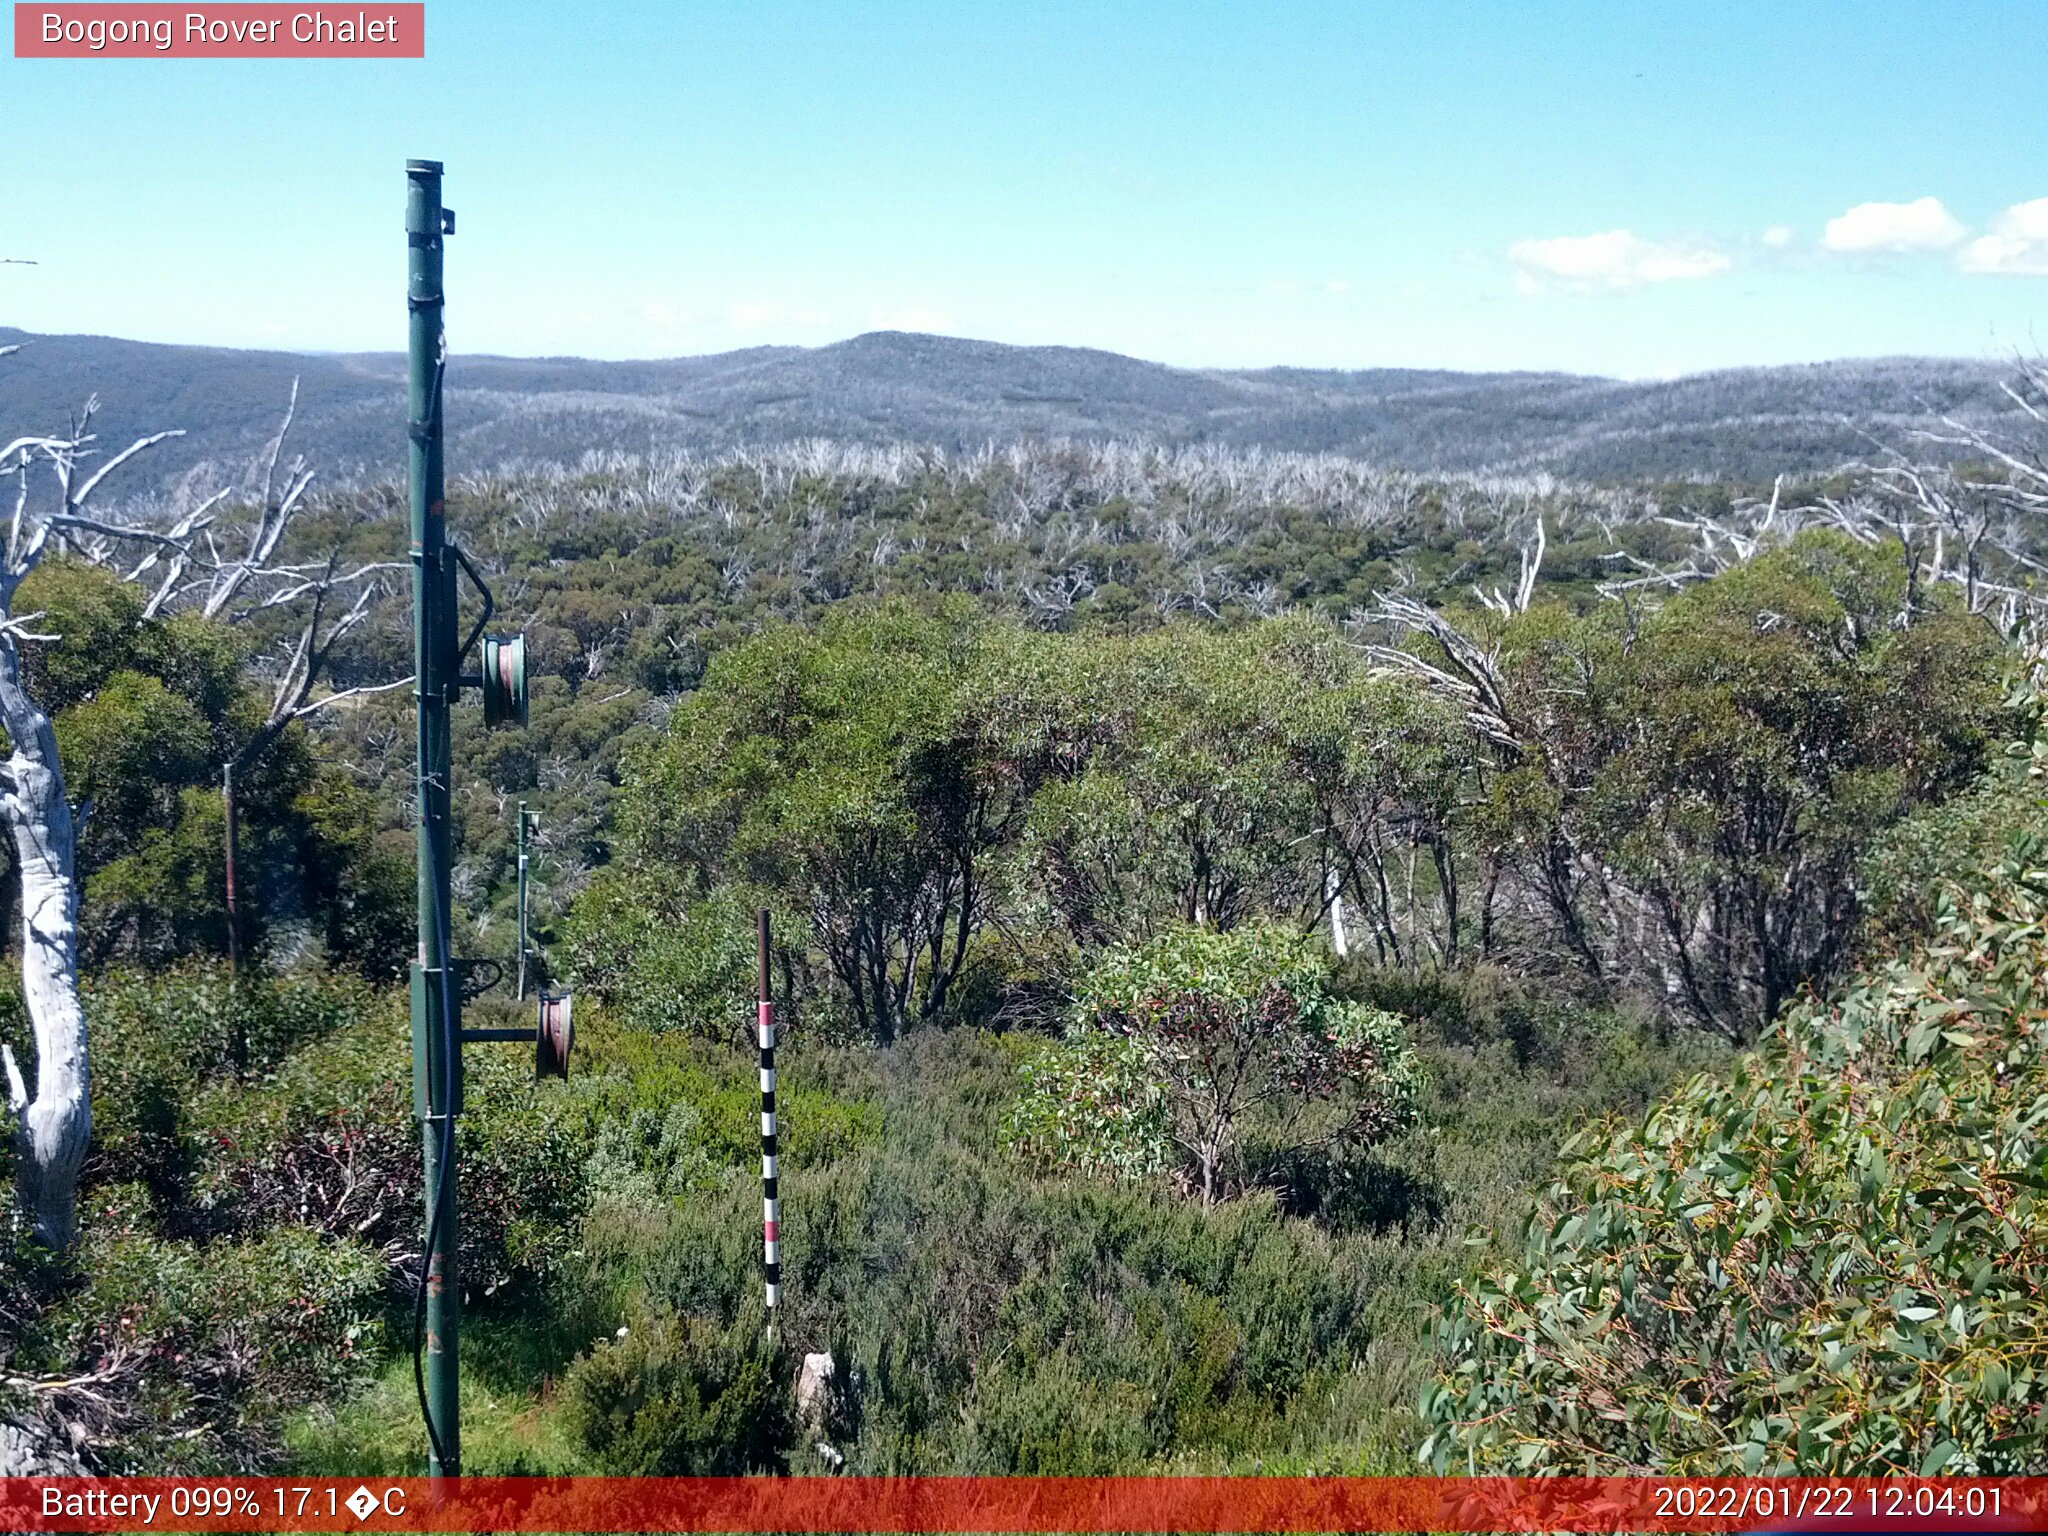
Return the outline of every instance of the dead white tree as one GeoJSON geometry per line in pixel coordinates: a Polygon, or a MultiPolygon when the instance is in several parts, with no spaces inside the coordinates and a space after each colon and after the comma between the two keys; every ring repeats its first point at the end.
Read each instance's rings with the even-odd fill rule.
{"type": "MultiPolygon", "coordinates": [[[[1753,558],[1806,529],[1829,528],[1870,546],[1897,546],[1907,580],[1898,624],[1911,624],[1931,592],[1945,585],[1958,593],[1967,611],[1980,615],[2010,637],[2048,617],[2048,362],[2021,359],[2001,389],[2014,407],[2014,432],[1955,417],[1944,417],[1939,428],[1917,432],[1905,448],[1871,437],[1872,460],[1856,468],[1846,493],[1809,492],[1805,498],[1786,497],[1782,475],[1767,503],[1740,503],[1720,515],[1659,516],[1659,521],[1692,534],[1694,547],[1679,561],[1653,562],[1619,549],[1605,557],[1619,572],[1599,585],[1601,593],[1629,605],[1642,589],[1677,590],[1753,558]]],[[[1502,610],[1499,593],[1480,600],[1502,610]]]]}
{"type": "Polygon", "coordinates": [[[1505,616],[1526,612],[1532,601],[1547,547],[1547,537],[1544,517],[1540,509],[1534,520],[1533,534],[1521,545],[1519,575],[1515,593],[1511,598],[1496,585],[1490,592],[1473,583],[1471,589],[1483,606],[1505,616]]]}
{"type": "Polygon", "coordinates": [[[303,507],[316,474],[301,454],[279,472],[284,446],[295,419],[299,385],[294,379],[282,424],[261,455],[256,499],[241,524],[224,526],[216,520],[236,489],[232,486],[204,499],[160,535],[128,526],[72,543],[79,556],[118,571],[125,579],[152,586],[144,618],[188,608],[214,620],[241,625],[286,611],[294,620],[258,665],[272,695],[265,719],[237,751],[236,767],[258,760],[292,722],[343,700],[410,684],[411,678],[314,697],[339,643],[367,620],[387,574],[403,569],[402,562],[346,562],[334,554],[296,564],[279,558],[287,534],[303,507]],[[140,541],[144,554],[135,566],[120,568],[122,541],[140,541]]]}
{"type": "Polygon", "coordinates": [[[82,509],[109,472],[173,432],[140,439],[81,480],[77,472],[91,434],[76,429],[66,437],[19,437],[0,450],[0,470],[14,475],[19,483],[0,566],[0,723],[7,731],[9,752],[0,772],[0,813],[12,838],[21,880],[23,998],[33,1037],[37,1083],[32,1096],[11,1048],[0,1044],[0,1061],[20,1151],[19,1194],[42,1242],[67,1248],[75,1235],[75,1189],[90,1134],[88,1042],[77,972],[76,822],[66,791],[51,716],[31,697],[23,676],[20,642],[47,638],[30,628],[37,614],[17,615],[13,604],[21,582],[39,565],[53,534],[97,531],[82,509]],[[55,508],[35,516],[30,509],[30,469],[40,461],[53,466],[60,493],[55,508]]]}
{"type": "Polygon", "coordinates": [[[1969,610],[1993,618],[2009,635],[2026,622],[2038,622],[2045,605],[2040,580],[2048,574],[2048,361],[2020,359],[2014,377],[2000,387],[2024,419],[2024,437],[2018,440],[1957,418],[1945,418],[1941,429],[1918,434],[1945,462],[1925,465],[1893,452],[1875,473],[1895,511],[1896,535],[1908,545],[1917,577],[1924,562],[1926,580],[1959,585],[1969,610]],[[1918,550],[1908,528],[1921,534],[1918,550]]]}
{"type": "Polygon", "coordinates": [[[0,476],[14,480],[13,508],[0,558],[0,722],[7,734],[8,755],[0,767],[0,816],[12,840],[21,883],[23,997],[32,1036],[35,1082],[32,1091],[12,1050],[0,1045],[9,1113],[20,1152],[17,1192],[41,1242],[67,1248],[76,1233],[76,1186],[91,1130],[88,1030],[79,988],[77,835],[83,815],[69,803],[55,731],[48,710],[33,697],[23,670],[22,643],[57,639],[33,628],[40,614],[15,612],[18,590],[54,547],[151,588],[147,614],[187,605],[223,621],[289,606],[299,622],[272,677],[272,705],[260,734],[272,739],[292,720],[331,701],[311,697],[337,641],[366,618],[386,565],[287,564],[276,559],[312,475],[297,463],[280,484],[274,477],[284,431],[273,444],[250,526],[233,532],[218,525],[230,495],[213,495],[161,526],[92,514],[88,504],[115,470],[180,431],[149,434],[98,462],[91,401],[63,435],[17,437],[0,450],[0,476]],[[223,555],[223,536],[237,547],[223,555]]]}

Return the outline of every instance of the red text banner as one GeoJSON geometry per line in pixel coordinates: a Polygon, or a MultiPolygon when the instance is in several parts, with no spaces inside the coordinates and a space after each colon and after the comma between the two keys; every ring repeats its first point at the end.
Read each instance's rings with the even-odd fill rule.
{"type": "Polygon", "coordinates": [[[377,3],[307,5],[242,3],[184,5],[151,3],[15,4],[15,56],[26,58],[424,58],[426,9],[423,3],[377,3]]]}
{"type": "Polygon", "coordinates": [[[1480,1531],[1817,1532],[1821,1533],[2048,1529],[2048,1478],[1777,1479],[1391,1478],[921,1478],[788,1478],[609,1479],[475,1478],[435,1482],[406,1479],[0,1479],[0,1529],[23,1532],[165,1531],[392,1532],[1021,1532],[1476,1532],[1480,1531]]]}

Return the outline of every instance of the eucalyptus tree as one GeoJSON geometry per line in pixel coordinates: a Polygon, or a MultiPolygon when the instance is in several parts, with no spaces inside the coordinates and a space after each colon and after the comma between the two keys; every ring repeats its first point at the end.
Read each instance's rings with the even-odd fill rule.
{"type": "Polygon", "coordinates": [[[1460,616],[1395,596],[1382,603],[1380,619],[1406,632],[1406,645],[1374,647],[1378,662],[1422,681],[1458,710],[1494,761],[1487,809],[1527,916],[1545,920],[1555,942],[1593,976],[1647,985],[1667,1005],[1731,1039],[1748,1039],[1803,987],[1839,975],[1855,935],[1859,861],[1878,833],[1914,807],[1958,789],[1982,762],[1995,713],[2002,648],[1948,585],[1915,593],[1896,548],[1864,543],[1840,531],[1807,529],[1781,544],[1769,540],[1708,580],[1686,581],[1665,601],[1573,612],[1556,603],[1460,616]]]}
{"type": "Polygon", "coordinates": [[[1292,763],[1286,722],[1312,684],[1283,660],[1264,625],[1231,635],[1192,625],[1174,625],[1153,634],[1065,641],[1074,713],[1094,723],[1074,770],[1044,787],[1030,815],[1028,849],[1058,921],[1083,947],[1111,940],[1135,940],[1175,921],[1227,930],[1265,911],[1315,920],[1325,900],[1313,853],[1312,796],[1292,763]]]}
{"type": "Polygon", "coordinates": [[[1455,962],[1461,916],[1460,809],[1473,792],[1472,761],[1454,715],[1410,680],[1374,676],[1334,622],[1293,614],[1228,631],[1184,622],[1140,636],[1067,640],[1076,712],[1095,722],[1076,770],[1047,782],[1031,812],[1025,846],[1050,909],[1078,946],[1139,941],[1170,923],[1192,923],[1224,932],[1262,916],[1313,929],[1348,894],[1364,922],[1367,941],[1384,963],[1455,962]]]}
{"type": "Polygon", "coordinates": [[[776,892],[800,907],[843,1002],[864,1034],[887,1044],[909,1023],[942,1013],[997,900],[1001,852],[1014,841],[1033,793],[1060,755],[1073,720],[1056,679],[1023,631],[979,622],[969,606],[954,605],[937,615],[894,603],[829,614],[819,631],[775,628],[714,658],[702,686],[673,712],[666,740],[636,763],[622,816],[623,861],[654,889],[676,890],[676,873],[703,895],[737,882],[776,892]]]}
{"type": "Polygon", "coordinates": [[[295,564],[284,558],[287,531],[302,507],[312,477],[301,461],[276,476],[289,414],[260,467],[260,496],[251,508],[237,505],[234,484],[165,517],[99,515],[95,499],[114,472],[179,431],[152,433],[101,459],[92,427],[96,399],[60,434],[18,436],[0,449],[0,473],[16,483],[12,509],[0,550],[0,721],[9,753],[0,767],[0,817],[9,832],[21,884],[21,977],[34,1058],[33,1090],[11,1047],[0,1045],[8,1108],[19,1148],[18,1193],[41,1242],[66,1248],[76,1236],[76,1185],[91,1133],[89,1031],[79,987],[79,831],[90,805],[73,809],[50,710],[35,691],[23,648],[58,638],[35,628],[39,614],[15,611],[22,584],[55,553],[104,567],[146,589],[145,616],[189,606],[213,620],[249,619],[260,613],[291,615],[293,622],[272,675],[272,699],[259,735],[274,733],[318,703],[311,697],[337,642],[367,616],[383,566],[344,567],[332,560],[295,564]]]}
{"type": "Polygon", "coordinates": [[[1248,1189],[1302,1155],[1368,1145],[1411,1124],[1422,1073],[1399,1018],[1334,996],[1328,990],[1329,959],[1291,928],[1255,921],[1226,932],[1176,922],[1141,945],[1108,947],[1080,979],[1068,1038],[1026,1059],[1025,1089],[1006,1126],[1011,1140],[1030,1157],[1055,1166],[1125,1177],[1169,1169],[1207,1204],[1248,1189]]]}

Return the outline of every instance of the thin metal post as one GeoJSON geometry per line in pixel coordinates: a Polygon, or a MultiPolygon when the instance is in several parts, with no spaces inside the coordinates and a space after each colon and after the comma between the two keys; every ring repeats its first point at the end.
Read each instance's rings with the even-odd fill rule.
{"type": "Polygon", "coordinates": [[[526,802],[522,800],[518,804],[517,907],[518,931],[518,947],[516,981],[516,998],[523,1000],[527,992],[529,943],[528,890],[529,855],[528,850],[529,818],[526,802]]]}
{"type": "Polygon", "coordinates": [[[422,1403],[429,1429],[430,1471],[436,1477],[454,1477],[460,1470],[458,1352],[460,1313],[454,1117],[460,1106],[459,993],[450,974],[451,760],[450,715],[458,688],[454,568],[445,540],[441,402],[445,352],[443,324],[443,236],[452,223],[443,213],[440,163],[415,159],[407,164],[408,309],[409,313],[408,432],[418,734],[417,749],[419,946],[412,987],[415,1105],[422,1129],[428,1236],[424,1282],[422,1403]]]}
{"type": "Polygon", "coordinates": [[[757,1014],[760,1061],[764,1256],[763,1272],[768,1336],[774,1337],[780,1293],[779,1220],[775,1052],[776,1032],[770,986],[770,913],[765,907],[758,911],[758,993],[757,1014]]]}
{"type": "Polygon", "coordinates": [[[223,766],[223,784],[225,887],[228,951],[231,977],[239,971],[239,945],[237,895],[238,822],[233,763],[229,762],[223,766]]]}
{"type": "Polygon", "coordinates": [[[238,1076],[246,1072],[249,1064],[246,1023],[238,998],[239,947],[237,871],[238,853],[238,816],[234,763],[230,761],[223,766],[224,856],[230,1002],[232,1017],[230,1052],[238,1076]]]}

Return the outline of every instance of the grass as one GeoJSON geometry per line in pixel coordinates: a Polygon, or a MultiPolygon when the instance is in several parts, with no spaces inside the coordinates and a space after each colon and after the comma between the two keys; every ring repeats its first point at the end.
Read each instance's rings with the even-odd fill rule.
{"type": "MultiPolygon", "coordinates": [[[[1429,1073],[1421,1123],[1291,1203],[1261,1196],[1205,1211],[1168,1191],[1034,1176],[999,1146],[996,1130],[1016,1080],[1002,1037],[972,1030],[927,1031],[887,1051],[798,1047],[785,1054],[786,1101],[858,1132],[805,1139],[794,1125],[784,1165],[785,1370],[804,1352],[831,1347],[859,1397],[839,1436],[851,1472],[1411,1472],[1420,1431],[1411,1405],[1430,1369],[1429,1328],[1450,1285],[1518,1221],[1528,1190],[1551,1173],[1561,1140],[1603,1114],[1634,1112],[1718,1054],[1703,1038],[1668,1039],[1622,1014],[1542,1000],[1486,974],[1428,982],[1361,971],[1347,985],[1411,1017],[1429,1073]]],[[[699,1318],[698,1340],[745,1331],[758,1289],[758,1171],[722,1125],[753,1074],[745,1056],[679,1040],[618,1037],[589,1063],[600,1075],[628,1068],[604,1093],[697,1094],[702,1136],[725,1160],[677,1194],[612,1198],[599,1183],[574,1262],[541,1297],[496,1299],[465,1322],[465,1469],[478,1472],[602,1472],[612,1448],[564,1403],[644,1369],[712,1400],[711,1364],[694,1356],[628,1365],[611,1335],[665,1316],[699,1318]]],[[[297,1414],[288,1437],[295,1470],[336,1476],[417,1468],[424,1456],[408,1357],[344,1407],[297,1414]]]]}

